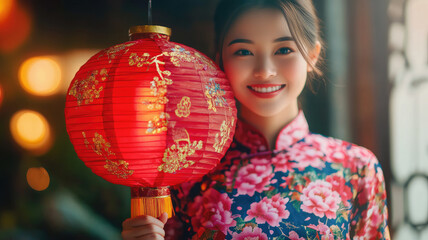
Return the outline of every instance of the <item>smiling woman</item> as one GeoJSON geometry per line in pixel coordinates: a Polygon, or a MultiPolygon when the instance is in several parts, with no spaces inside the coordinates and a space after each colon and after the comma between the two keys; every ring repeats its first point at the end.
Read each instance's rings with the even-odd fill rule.
{"type": "Polygon", "coordinates": [[[365,148],[348,142],[311,133],[298,99],[311,74],[321,74],[319,67],[320,54],[323,45],[319,33],[318,20],[311,0],[224,0],[219,3],[215,19],[216,27],[217,59],[230,82],[236,99],[240,104],[239,118],[233,143],[219,165],[200,181],[185,183],[178,187],[176,193],[177,219],[168,222],[163,230],[166,219],[145,217],[129,219],[124,222],[123,237],[128,240],[137,235],[141,239],[163,238],[188,239],[371,239],[390,239],[387,221],[386,195],[382,170],[374,154],[365,148]],[[178,232],[185,232],[181,237],[178,232]]]}
{"type": "Polygon", "coordinates": [[[282,12],[276,9],[265,8],[267,9],[252,9],[236,20],[225,36],[222,49],[222,64],[234,90],[235,96],[241,104],[241,116],[248,122],[258,129],[266,129],[269,133],[267,137],[271,147],[275,140],[277,129],[286,122],[290,122],[298,113],[298,98],[306,83],[307,73],[313,71],[311,65],[316,64],[321,48],[319,41],[315,41],[315,46],[308,51],[310,59],[306,60],[299,50],[298,45],[290,30],[282,12]],[[272,117],[281,115],[281,120],[275,125],[267,125],[259,118],[272,117]]]}

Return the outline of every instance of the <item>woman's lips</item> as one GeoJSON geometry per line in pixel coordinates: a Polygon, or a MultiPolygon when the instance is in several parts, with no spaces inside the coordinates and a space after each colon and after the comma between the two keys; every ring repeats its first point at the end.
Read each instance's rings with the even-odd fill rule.
{"type": "Polygon", "coordinates": [[[286,84],[258,84],[254,85],[250,85],[246,87],[250,90],[250,92],[259,97],[264,98],[271,98],[277,95],[285,88],[286,84]]]}

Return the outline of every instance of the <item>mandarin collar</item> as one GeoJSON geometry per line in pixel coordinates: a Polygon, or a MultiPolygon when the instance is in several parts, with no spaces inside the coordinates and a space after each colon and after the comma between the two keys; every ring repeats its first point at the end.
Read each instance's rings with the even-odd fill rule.
{"type": "MultiPolygon", "coordinates": [[[[302,110],[300,110],[298,114],[292,121],[282,128],[276,140],[275,151],[287,150],[290,146],[299,141],[309,134],[309,129],[307,121],[302,110]]],[[[269,151],[268,147],[268,143],[264,135],[251,125],[243,121],[238,119],[235,134],[235,140],[247,147],[251,149],[251,152],[258,152],[269,151]]]]}

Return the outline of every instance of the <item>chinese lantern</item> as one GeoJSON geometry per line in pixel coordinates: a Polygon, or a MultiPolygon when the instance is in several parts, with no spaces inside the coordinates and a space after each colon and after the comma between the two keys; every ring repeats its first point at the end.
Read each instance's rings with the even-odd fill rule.
{"type": "Polygon", "coordinates": [[[103,50],[93,56],[79,70],[70,84],[66,98],[65,115],[68,134],[78,156],[94,173],[113,183],[131,187],[131,216],[146,215],[158,216],[163,212],[167,212],[170,218],[173,214],[168,186],[199,179],[213,169],[225,153],[231,142],[236,122],[236,110],[232,90],[225,76],[212,61],[199,52],[189,47],[169,41],[170,29],[165,27],[150,25],[130,28],[130,41],[103,50]]]}

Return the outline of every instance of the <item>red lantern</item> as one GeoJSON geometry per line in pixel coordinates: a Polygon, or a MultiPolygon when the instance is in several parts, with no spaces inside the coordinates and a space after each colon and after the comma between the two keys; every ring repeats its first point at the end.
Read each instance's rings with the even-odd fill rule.
{"type": "Polygon", "coordinates": [[[198,179],[214,168],[224,154],[231,142],[236,122],[236,110],[232,91],[227,79],[211,60],[201,53],[189,47],[169,41],[170,28],[156,26],[138,26],[130,29],[131,41],[108,48],[99,52],[80,68],[70,85],[66,99],[65,114],[67,129],[71,141],[80,159],[96,174],[113,183],[131,187],[131,217],[147,214],[157,217],[166,210],[171,218],[173,213],[168,187],[188,181],[198,179]]]}

